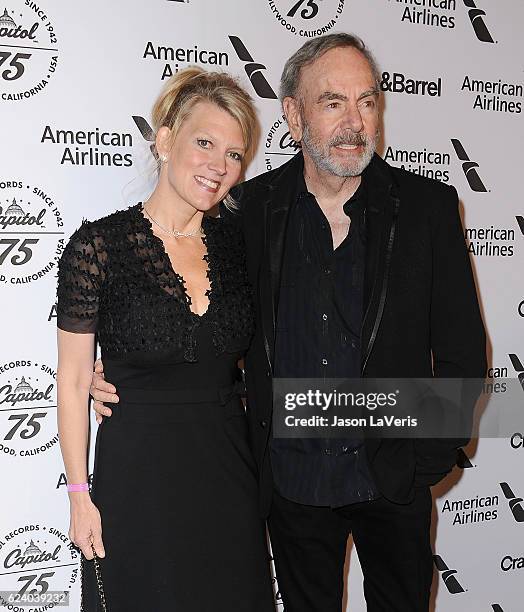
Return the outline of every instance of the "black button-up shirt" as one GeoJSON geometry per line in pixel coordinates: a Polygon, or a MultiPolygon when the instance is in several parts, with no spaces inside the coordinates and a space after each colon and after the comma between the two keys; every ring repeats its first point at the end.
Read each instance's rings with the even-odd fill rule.
{"type": "MultiPolygon", "coordinates": [[[[360,378],[361,347],[360,340],[363,312],[363,283],[365,247],[366,186],[364,176],[357,191],[344,205],[344,212],[351,220],[348,234],[340,245],[334,250],[329,223],[313,195],[308,190],[301,172],[297,184],[297,198],[290,210],[283,258],[276,324],[275,359],[274,377],[291,378],[360,378]]],[[[332,440],[318,439],[273,439],[271,443],[271,463],[276,488],[280,495],[302,504],[335,507],[376,498],[378,494],[371,476],[362,440],[357,438],[332,440]]]]}

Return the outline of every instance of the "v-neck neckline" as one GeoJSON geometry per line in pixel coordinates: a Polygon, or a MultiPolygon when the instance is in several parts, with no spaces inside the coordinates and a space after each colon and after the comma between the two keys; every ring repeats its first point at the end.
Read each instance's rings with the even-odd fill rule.
{"type": "MultiPolygon", "coordinates": [[[[208,240],[208,235],[211,225],[209,217],[204,215],[202,221],[202,227],[203,233],[201,238],[206,249],[206,252],[202,258],[207,264],[206,276],[209,281],[209,288],[205,293],[208,298],[208,304],[206,310],[201,314],[195,312],[190,308],[193,301],[187,290],[186,282],[183,276],[177,272],[165,247],[163,240],[154,233],[152,223],[148,217],[144,214],[144,206],[142,202],[137,203],[137,212],[142,221],[146,234],[152,243],[157,246],[160,255],[166,270],[175,278],[181,289],[183,297],[183,302],[190,316],[199,321],[206,319],[209,315],[213,304],[213,297],[214,289],[213,274],[211,273],[212,259],[210,252],[208,240]]],[[[160,290],[168,295],[170,294],[161,287],[160,290]]]]}

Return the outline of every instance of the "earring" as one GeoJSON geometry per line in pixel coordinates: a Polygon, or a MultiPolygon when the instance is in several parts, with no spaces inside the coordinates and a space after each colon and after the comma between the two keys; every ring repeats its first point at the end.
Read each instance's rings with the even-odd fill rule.
{"type": "Polygon", "coordinates": [[[160,156],[160,161],[161,159],[162,163],[165,163],[167,161],[168,157],[167,155],[163,154],[161,155],[160,156]]]}

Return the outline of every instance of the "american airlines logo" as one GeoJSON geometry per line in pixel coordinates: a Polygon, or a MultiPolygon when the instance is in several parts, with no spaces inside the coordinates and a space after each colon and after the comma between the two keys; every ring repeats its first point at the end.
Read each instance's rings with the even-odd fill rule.
{"type": "Polygon", "coordinates": [[[519,216],[521,215],[517,216],[516,215],[516,219],[522,234],[524,237],[524,216],[519,216]]]}
{"type": "Polygon", "coordinates": [[[510,359],[513,367],[518,376],[519,381],[524,391],[524,367],[519,358],[516,354],[509,354],[510,359]]]}
{"type": "Polygon", "coordinates": [[[260,63],[255,62],[253,58],[245,46],[241,39],[235,36],[228,36],[231,42],[239,59],[245,63],[244,68],[249,79],[258,96],[262,98],[271,99],[277,99],[277,96],[271,87],[263,74],[263,70],[266,70],[266,66],[260,63]]]}
{"type": "Polygon", "coordinates": [[[494,41],[485,23],[484,18],[486,15],[485,11],[477,8],[474,0],[464,0],[464,4],[468,9],[468,15],[476,35],[481,42],[494,43],[494,41]]]}
{"type": "Polygon", "coordinates": [[[457,459],[456,464],[459,468],[464,469],[470,468],[474,467],[474,466],[471,461],[462,448],[458,448],[460,449],[457,449],[457,459]]]}
{"type": "Polygon", "coordinates": [[[452,144],[459,159],[462,163],[462,168],[471,189],[476,192],[488,192],[482,181],[477,171],[479,165],[476,161],[471,161],[460,141],[457,139],[451,139],[452,144]]]}
{"type": "Polygon", "coordinates": [[[513,515],[515,520],[520,523],[524,521],[524,507],[522,503],[524,501],[523,498],[517,497],[513,492],[508,483],[504,482],[499,483],[505,497],[508,501],[510,509],[513,515]]]}
{"type": "Polygon", "coordinates": [[[451,594],[456,594],[460,593],[465,592],[465,590],[458,581],[455,575],[457,572],[457,570],[449,569],[447,565],[439,555],[434,555],[434,563],[436,568],[440,573],[446,587],[451,594]]]}
{"type": "Polygon", "coordinates": [[[149,147],[152,155],[158,161],[158,155],[155,144],[156,140],[153,130],[146,119],[141,116],[132,116],[133,119],[137,127],[145,141],[151,143],[149,147]]]}

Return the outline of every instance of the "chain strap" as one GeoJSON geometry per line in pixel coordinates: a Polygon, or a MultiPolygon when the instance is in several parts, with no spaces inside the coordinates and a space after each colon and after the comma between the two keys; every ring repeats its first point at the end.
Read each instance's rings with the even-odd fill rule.
{"type": "Polygon", "coordinates": [[[86,612],[84,611],[83,598],[83,563],[82,554],[80,551],[80,612],[86,612]]]}
{"type": "MultiPolygon", "coordinates": [[[[102,612],[108,612],[103,585],[101,573],[98,561],[98,558],[94,549],[93,544],[91,544],[93,555],[93,559],[98,592],[98,594],[102,610],[102,612]]],[[[82,553],[80,559],[80,612],[85,612],[84,608],[83,599],[83,564],[82,553]]]]}

